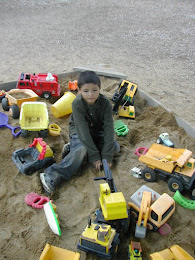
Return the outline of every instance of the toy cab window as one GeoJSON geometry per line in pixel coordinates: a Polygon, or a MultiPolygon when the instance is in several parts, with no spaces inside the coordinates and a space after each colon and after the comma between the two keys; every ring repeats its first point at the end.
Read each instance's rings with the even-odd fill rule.
{"type": "Polygon", "coordinates": [[[98,232],[98,238],[99,240],[104,242],[105,240],[105,234],[100,232],[98,232]]]}
{"type": "Polygon", "coordinates": [[[158,220],[158,216],[153,210],[151,213],[151,218],[155,220],[156,222],[158,220]]]}
{"type": "Polygon", "coordinates": [[[21,82],[20,81],[20,86],[25,86],[25,83],[21,82]]]}
{"type": "Polygon", "coordinates": [[[162,220],[166,217],[173,208],[174,206],[172,204],[171,206],[162,216],[162,220]]]}
{"type": "Polygon", "coordinates": [[[30,80],[30,75],[26,75],[25,79],[28,80],[30,80]]]}

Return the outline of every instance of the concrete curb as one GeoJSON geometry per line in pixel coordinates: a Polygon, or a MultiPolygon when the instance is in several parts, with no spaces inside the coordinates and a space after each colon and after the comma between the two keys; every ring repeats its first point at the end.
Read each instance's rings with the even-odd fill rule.
{"type": "MultiPolygon", "coordinates": [[[[174,115],[177,122],[178,126],[184,129],[188,135],[194,139],[195,139],[195,128],[192,126],[186,121],[182,119],[175,115],[174,115]]],[[[154,98],[145,93],[144,91],[139,89],[140,96],[146,100],[149,105],[154,107],[161,106],[168,112],[172,112],[172,111],[168,109],[160,102],[154,98]]],[[[107,77],[123,79],[126,78],[126,75],[116,72],[111,72],[113,73],[106,71],[98,71],[97,69],[96,73],[101,76],[105,76],[107,77]],[[123,75],[123,77],[120,76],[123,75]]],[[[3,90],[8,91],[16,87],[16,85],[17,81],[13,81],[11,82],[1,83],[0,86],[0,90],[3,90]]],[[[74,68],[75,70],[60,74],[58,74],[59,79],[60,79],[69,75],[73,75],[84,70],[85,70],[84,67],[78,67],[76,68],[78,69],[74,68]]],[[[92,69],[91,68],[91,67],[86,67],[86,69],[92,69]]]]}

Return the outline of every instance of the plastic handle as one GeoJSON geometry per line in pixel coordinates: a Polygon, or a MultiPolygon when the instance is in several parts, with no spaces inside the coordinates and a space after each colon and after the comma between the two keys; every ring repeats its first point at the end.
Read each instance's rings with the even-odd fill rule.
{"type": "Polygon", "coordinates": [[[16,133],[14,132],[18,129],[22,129],[19,127],[14,127],[8,124],[6,125],[5,126],[12,130],[12,134],[15,138],[19,136],[21,134],[21,130],[16,133]]]}

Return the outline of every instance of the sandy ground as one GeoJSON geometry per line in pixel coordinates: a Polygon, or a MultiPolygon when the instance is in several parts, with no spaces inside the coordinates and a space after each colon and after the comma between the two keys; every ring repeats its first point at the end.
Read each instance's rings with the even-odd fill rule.
{"type": "MultiPolygon", "coordinates": [[[[148,107],[145,101],[140,98],[138,93],[135,104],[136,110],[136,120],[123,119],[130,129],[128,136],[117,138],[121,146],[120,156],[116,159],[112,170],[117,189],[122,191],[127,202],[132,194],[144,184],[161,193],[166,192],[173,197],[165,181],[159,180],[155,183],[149,183],[131,176],[130,171],[134,166],[143,167],[138,161],[138,157],[134,153],[135,148],[139,146],[149,147],[157,138],[160,133],[168,132],[176,147],[189,148],[195,157],[195,141],[186,135],[184,131],[177,126],[173,114],[183,118],[195,127],[194,110],[194,48],[195,4],[193,0],[185,1],[166,1],[157,2],[153,0],[123,1],[103,1],[83,0],[79,1],[53,0],[10,1],[0,0],[0,24],[1,28],[0,45],[1,82],[16,81],[20,72],[46,72],[61,73],[69,71],[75,66],[101,64],[107,67],[111,67],[127,75],[129,80],[138,84],[139,88],[163,103],[173,113],[169,114],[164,109],[148,107]]],[[[79,177],[75,178],[61,187],[54,198],[61,225],[62,236],[58,237],[52,233],[49,227],[43,210],[34,209],[24,204],[24,196],[30,192],[36,192],[41,195],[46,195],[41,187],[39,179],[39,171],[30,176],[23,175],[19,172],[11,159],[13,151],[20,148],[26,148],[33,140],[36,134],[25,139],[21,137],[15,139],[8,128],[2,128],[0,142],[1,183],[0,190],[0,259],[5,260],[22,259],[38,259],[46,243],[71,250],[76,251],[78,240],[86,224],[89,214],[93,219],[95,210],[99,207],[99,182],[94,182],[93,178],[97,175],[101,177],[103,173],[94,174],[89,168],[85,168],[79,177]]],[[[143,259],[149,259],[149,254],[163,249],[175,244],[179,244],[189,253],[194,256],[195,247],[194,242],[194,212],[176,205],[176,212],[167,223],[172,227],[172,232],[166,237],[161,236],[158,232],[147,232],[146,238],[140,240],[143,248],[143,259]]],[[[61,149],[68,140],[68,118],[55,119],[50,112],[50,103],[46,102],[48,107],[50,122],[59,124],[62,129],[61,137],[53,137],[49,136],[44,140],[54,149],[54,157],[58,163],[61,158],[61,149]]],[[[106,78],[102,78],[102,90],[110,99],[119,81],[106,78]]],[[[117,259],[127,259],[127,252],[126,247],[131,240],[136,240],[132,231],[129,236],[122,238],[117,259]]],[[[9,123],[14,126],[18,125],[18,121],[9,117],[9,123]]],[[[61,82],[64,91],[68,79],[61,82]]],[[[99,259],[89,255],[87,259],[99,259]]],[[[190,198],[188,193],[185,198],[190,198]]]]}
{"type": "MultiPolygon", "coordinates": [[[[0,244],[1,260],[21,259],[21,254],[24,260],[38,259],[46,243],[71,250],[76,251],[79,238],[83,230],[87,224],[87,219],[89,215],[94,219],[94,211],[99,208],[99,184],[104,181],[94,181],[94,177],[103,176],[105,172],[95,173],[88,167],[79,172],[79,176],[73,179],[59,188],[53,199],[56,206],[60,221],[62,235],[60,238],[52,232],[47,222],[43,209],[35,209],[25,204],[24,201],[25,195],[31,192],[35,192],[41,195],[45,195],[39,180],[39,174],[41,170],[29,176],[20,173],[11,158],[12,152],[20,148],[25,148],[32,142],[34,137],[37,137],[37,133],[31,133],[28,138],[14,138],[8,128],[1,128],[1,135],[0,144],[1,166],[0,207],[1,216],[0,237],[1,237],[0,244]]],[[[134,120],[123,118],[123,122],[128,125],[129,133],[123,137],[116,137],[121,146],[121,151],[119,156],[115,159],[112,171],[117,190],[123,192],[127,203],[130,199],[131,195],[144,184],[161,194],[166,191],[171,197],[175,194],[169,190],[166,182],[159,180],[155,183],[146,183],[144,180],[133,177],[130,173],[130,169],[136,166],[143,168],[134,152],[137,147],[149,147],[157,138],[159,134],[166,131],[170,133],[170,138],[174,143],[176,147],[187,148],[194,152],[195,148],[195,141],[188,137],[182,129],[177,126],[173,114],[166,112],[162,107],[154,108],[147,106],[146,101],[140,98],[138,93],[135,100],[136,119],[134,120]]],[[[167,236],[163,236],[158,232],[147,231],[146,239],[138,239],[134,237],[135,222],[131,218],[131,232],[126,236],[121,235],[121,241],[117,258],[115,259],[127,259],[127,245],[132,240],[141,242],[143,250],[143,259],[149,259],[149,254],[156,251],[162,250],[174,244],[178,244],[184,248],[189,254],[194,255],[194,230],[195,226],[193,210],[186,209],[176,204],[176,211],[173,216],[169,219],[168,224],[172,227],[172,232],[167,236]]],[[[51,103],[46,101],[49,113],[50,123],[57,123],[62,129],[62,134],[58,137],[49,136],[43,140],[54,150],[54,157],[58,163],[61,159],[61,151],[63,146],[68,140],[68,117],[58,118],[54,118],[50,109],[51,103]]],[[[102,93],[111,98],[119,81],[102,77],[102,93]]],[[[70,78],[61,80],[62,91],[67,90],[67,83],[70,78]]],[[[9,117],[9,123],[14,126],[19,125],[18,120],[9,117]]],[[[86,259],[101,259],[95,256],[88,255],[86,259]]],[[[113,120],[122,119],[115,116],[113,120]]],[[[186,192],[186,198],[190,197],[186,192]]],[[[8,112],[3,111],[8,115],[8,112]]]]}

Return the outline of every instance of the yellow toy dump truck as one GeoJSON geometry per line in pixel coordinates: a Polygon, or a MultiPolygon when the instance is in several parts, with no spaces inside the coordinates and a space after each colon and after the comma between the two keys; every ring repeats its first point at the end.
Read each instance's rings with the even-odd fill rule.
{"type": "Polygon", "coordinates": [[[79,260],[80,258],[80,253],[76,252],[76,253],[71,251],[54,246],[51,245],[47,243],[39,259],[40,260],[66,260],[79,260]]]}
{"type": "Polygon", "coordinates": [[[130,212],[130,215],[138,220],[136,225],[135,236],[139,238],[145,238],[146,228],[152,231],[156,231],[167,222],[170,217],[171,217],[175,210],[175,202],[169,195],[165,193],[161,195],[144,185],[139,189],[132,195],[128,204],[130,212]]]}
{"type": "Polygon", "coordinates": [[[33,91],[29,89],[13,89],[9,91],[7,91],[5,96],[2,100],[2,107],[4,111],[9,111],[12,117],[15,119],[19,118],[21,106],[23,102],[29,102],[36,101],[36,100],[38,97],[38,95],[33,91]]]}
{"type": "Polygon", "coordinates": [[[187,149],[183,149],[173,148],[154,143],[151,146],[145,155],[141,155],[138,160],[148,166],[142,170],[141,175],[143,179],[149,182],[154,182],[158,177],[164,180],[168,180],[168,186],[171,191],[175,192],[178,190],[182,193],[183,190],[191,190],[191,199],[195,199],[195,159],[192,158],[192,152],[187,149]]]}
{"type": "Polygon", "coordinates": [[[193,260],[195,259],[184,250],[184,249],[177,245],[173,245],[168,249],[163,250],[159,252],[157,252],[150,254],[150,259],[153,260],[193,260]]]}
{"type": "Polygon", "coordinates": [[[89,217],[87,226],[84,230],[80,238],[77,248],[87,253],[91,253],[97,255],[98,257],[102,257],[108,259],[112,259],[113,255],[117,252],[118,248],[118,245],[120,241],[119,238],[119,234],[110,225],[94,223],[91,223],[91,219],[89,217]]]}

